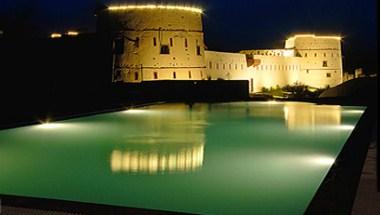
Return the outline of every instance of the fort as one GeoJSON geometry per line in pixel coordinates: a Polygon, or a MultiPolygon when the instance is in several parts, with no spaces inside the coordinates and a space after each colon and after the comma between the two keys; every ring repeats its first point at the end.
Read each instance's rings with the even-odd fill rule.
{"type": "Polygon", "coordinates": [[[341,36],[319,36],[312,34],[295,35],[286,40],[284,49],[252,50],[243,50],[238,53],[219,52],[207,50],[204,40],[202,21],[203,12],[201,8],[164,5],[121,5],[107,7],[99,13],[98,24],[98,33],[105,35],[112,40],[113,47],[112,72],[112,82],[137,83],[150,81],[175,80],[246,80],[249,84],[249,93],[259,92],[264,88],[282,87],[288,85],[303,84],[313,88],[323,88],[337,86],[343,82],[343,71],[341,41],[341,36]]]}

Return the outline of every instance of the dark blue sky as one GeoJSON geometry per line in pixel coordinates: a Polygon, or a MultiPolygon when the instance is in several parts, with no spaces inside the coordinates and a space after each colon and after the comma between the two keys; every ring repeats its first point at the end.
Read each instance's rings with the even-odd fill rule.
{"type": "MultiPolygon", "coordinates": [[[[146,3],[158,2],[183,4],[183,3],[199,5],[205,9],[204,24],[206,44],[210,49],[224,51],[235,51],[243,49],[264,48],[281,48],[286,38],[295,33],[336,34],[344,36],[344,48],[345,62],[347,70],[351,70],[356,67],[362,66],[372,72],[377,71],[377,0],[252,0],[204,0],[168,1],[128,0],[126,1],[112,1],[119,2],[146,3]]],[[[94,9],[97,2],[107,3],[111,1],[104,0],[0,0],[0,15],[7,16],[26,13],[30,24],[42,31],[48,32],[65,30],[73,28],[85,31],[94,31],[95,25],[94,9]]]]}

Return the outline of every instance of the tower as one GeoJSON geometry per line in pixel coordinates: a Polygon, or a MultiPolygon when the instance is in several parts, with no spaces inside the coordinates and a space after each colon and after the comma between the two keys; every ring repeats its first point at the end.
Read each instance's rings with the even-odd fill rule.
{"type": "Polygon", "coordinates": [[[301,72],[299,76],[301,82],[312,87],[323,88],[327,86],[333,87],[342,83],[343,81],[343,65],[342,60],[341,37],[333,36],[300,35],[296,35],[288,39],[285,46],[286,49],[294,49],[297,56],[302,57],[301,72]]]}
{"type": "Polygon", "coordinates": [[[112,41],[113,53],[113,72],[112,81],[116,82],[120,81],[129,83],[146,81],[169,80],[199,80],[206,79],[205,63],[204,58],[204,41],[202,21],[202,10],[197,8],[191,7],[163,5],[122,5],[120,6],[111,6],[102,10],[99,14],[98,21],[98,33],[108,34],[108,38],[112,41]]]}

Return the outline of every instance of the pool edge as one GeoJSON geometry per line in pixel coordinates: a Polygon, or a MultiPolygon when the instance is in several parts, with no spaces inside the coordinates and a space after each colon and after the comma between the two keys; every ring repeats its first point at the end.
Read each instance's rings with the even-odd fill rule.
{"type": "Polygon", "coordinates": [[[363,114],[339,154],[334,165],[330,169],[308,206],[304,214],[351,214],[351,212],[355,198],[358,185],[371,138],[371,130],[374,119],[373,116],[376,110],[373,106],[369,106],[363,114]]]}

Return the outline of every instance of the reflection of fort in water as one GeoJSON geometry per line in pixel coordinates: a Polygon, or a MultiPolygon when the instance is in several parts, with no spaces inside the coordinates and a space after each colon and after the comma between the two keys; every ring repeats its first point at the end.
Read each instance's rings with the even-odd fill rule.
{"type": "Polygon", "coordinates": [[[113,172],[129,172],[133,173],[142,172],[150,173],[182,171],[190,171],[195,170],[202,166],[203,162],[203,153],[204,148],[202,144],[200,146],[192,148],[185,149],[185,148],[177,152],[168,153],[154,152],[125,151],[113,150],[111,157],[111,168],[113,172]]]}
{"type": "Polygon", "coordinates": [[[112,172],[135,173],[135,174],[142,173],[155,174],[159,173],[196,171],[203,165],[205,137],[204,136],[204,130],[206,126],[205,113],[202,105],[196,105],[192,107],[192,111],[189,111],[189,106],[182,104],[172,104],[168,105],[151,106],[142,109],[126,111],[125,114],[129,116],[138,130],[143,129],[143,132],[136,132],[132,135],[126,136],[127,144],[112,151],[110,165],[112,172]]]}
{"type": "Polygon", "coordinates": [[[241,105],[218,104],[214,105],[195,105],[191,108],[184,104],[174,104],[150,106],[142,109],[128,111],[124,112],[130,117],[129,121],[134,125],[136,131],[141,132],[129,132],[134,134],[125,136],[126,144],[112,151],[110,165],[112,172],[135,173],[147,173],[152,174],[161,173],[194,171],[202,167],[204,159],[205,131],[207,124],[207,112],[221,112],[225,117],[231,114],[236,117],[273,118],[284,120],[285,125],[289,131],[304,129],[314,129],[325,125],[332,126],[340,126],[342,110],[340,106],[329,106],[298,102],[267,102],[259,103],[240,103],[241,105]]]}
{"type": "Polygon", "coordinates": [[[342,110],[340,106],[335,106],[319,105],[304,103],[286,103],[283,110],[287,128],[290,130],[305,129],[313,129],[319,126],[323,126],[327,125],[332,126],[337,126],[341,125],[341,112],[342,110]]]}
{"type": "Polygon", "coordinates": [[[341,121],[342,107],[335,105],[319,105],[311,103],[297,102],[279,102],[271,101],[269,102],[241,103],[238,106],[229,104],[213,105],[211,111],[226,109],[226,116],[231,112],[234,116],[260,118],[272,118],[283,119],[288,130],[309,129],[314,129],[318,127],[327,125],[332,126],[341,126],[341,121]]]}

